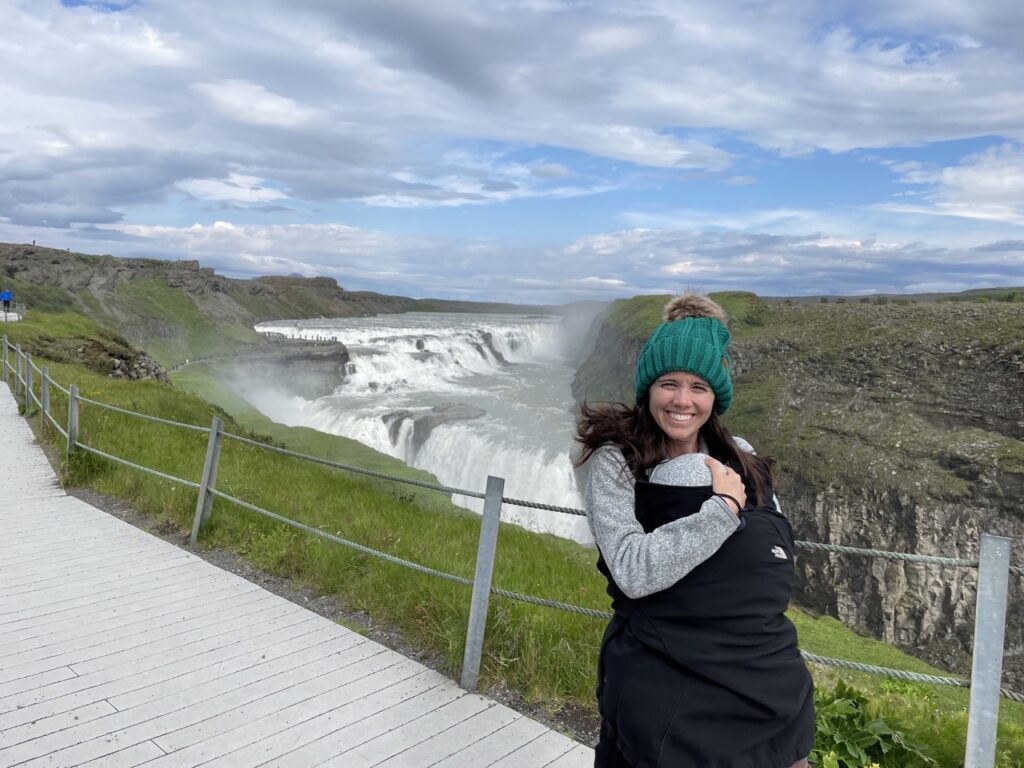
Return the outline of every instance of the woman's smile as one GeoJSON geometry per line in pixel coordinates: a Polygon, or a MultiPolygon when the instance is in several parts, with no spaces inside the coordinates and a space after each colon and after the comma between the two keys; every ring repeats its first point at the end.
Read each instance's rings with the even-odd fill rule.
{"type": "Polygon", "coordinates": [[[697,451],[699,446],[699,431],[711,416],[716,396],[708,383],[701,377],[691,373],[680,371],[674,371],[665,374],[655,380],[649,391],[649,409],[655,421],[666,436],[669,457],[697,451]]]}

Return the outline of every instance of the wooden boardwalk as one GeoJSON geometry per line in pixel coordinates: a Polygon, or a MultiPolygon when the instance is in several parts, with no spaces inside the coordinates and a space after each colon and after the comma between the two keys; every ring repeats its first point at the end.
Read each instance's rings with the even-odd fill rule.
{"type": "Polygon", "coordinates": [[[0,767],[57,768],[72,766],[174,768],[194,766],[303,768],[307,766],[441,768],[582,768],[593,765],[593,750],[482,696],[465,693],[450,679],[64,493],[5,385],[0,388],[0,767]]]}

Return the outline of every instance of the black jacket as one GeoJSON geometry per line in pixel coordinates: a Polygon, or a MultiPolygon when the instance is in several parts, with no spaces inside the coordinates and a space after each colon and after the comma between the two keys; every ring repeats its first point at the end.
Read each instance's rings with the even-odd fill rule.
{"type": "MultiPolygon", "coordinates": [[[[744,510],[742,526],[711,557],[670,588],[639,599],[628,598],[615,584],[602,558],[597,566],[608,579],[615,614],[604,635],[599,664],[598,701],[605,729],[634,768],[785,768],[809,754],[814,740],[813,681],[798,651],[795,628],[785,615],[794,579],[792,530],[788,522],[772,505],[744,510]]],[[[636,516],[646,533],[674,519],[695,513],[711,495],[711,487],[679,487],[636,481],[636,516]]]]}

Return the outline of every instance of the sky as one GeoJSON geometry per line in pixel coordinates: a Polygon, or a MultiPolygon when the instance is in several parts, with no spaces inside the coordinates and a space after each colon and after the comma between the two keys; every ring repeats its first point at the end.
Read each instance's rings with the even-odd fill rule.
{"type": "Polygon", "coordinates": [[[0,240],[122,256],[196,260],[234,278],[270,274],[328,275],[345,288],[411,296],[545,303],[697,290],[749,290],[767,296],[906,294],[1024,284],[1024,7],[1019,0],[732,0],[443,0],[134,0],[0,0],[0,240]]]}

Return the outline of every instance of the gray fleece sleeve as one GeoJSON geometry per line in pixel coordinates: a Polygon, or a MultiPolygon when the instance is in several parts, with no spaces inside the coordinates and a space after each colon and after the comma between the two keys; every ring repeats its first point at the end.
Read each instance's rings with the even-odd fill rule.
{"type": "Polygon", "coordinates": [[[715,497],[705,502],[696,514],[665,524],[649,534],[644,532],[635,516],[633,479],[619,450],[612,446],[603,446],[587,461],[586,504],[587,518],[596,542],[616,584],[629,598],[639,598],[668,588],[717,551],[721,544],[739,527],[739,519],[722,499],[715,497]]]}

